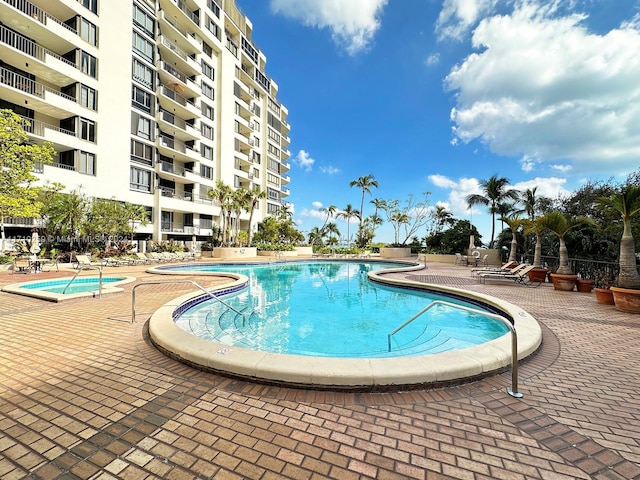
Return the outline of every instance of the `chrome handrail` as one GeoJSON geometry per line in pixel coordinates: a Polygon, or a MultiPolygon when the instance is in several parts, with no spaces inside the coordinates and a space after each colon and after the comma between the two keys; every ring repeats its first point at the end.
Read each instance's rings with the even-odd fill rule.
{"type": "Polygon", "coordinates": [[[508,394],[516,398],[522,398],[523,394],[518,391],[518,381],[517,334],[514,325],[507,319],[502,316],[488,312],[459,305],[449,302],[439,300],[435,300],[388,334],[388,351],[391,352],[391,337],[396,333],[412,322],[417,318],[436,305],[443,305],[481,315],[500,321],[508,327],[511,333],[512,361],[512,388],[507,390],[508,394]]]}
{"type": "Polygon", "coordinates": [[[211,292],[196,282],[191,280],[171,280],[169,281],[153,281],[143,282],[138,284],[133,287],[132,292],[132,317],[131,324],[135,323],[135,309],[136,289],[141,286],[154,284],[156,285],[160,284],[183,283],[189,283],[195,286],[201,290],[213,299],[216,300],[227,308],[233,311],[237,314],[243,316],[243,321],[245,315],[244,313],[236,309],[216,296],[211,292]]]}
{"type": "Polygon", "coordinates": [[[81,272],[84,268],[85,269],[89,270],[94,268],[99,270],[99,299],[101,299],[102,292],[102,288],[103,272],[101,266],[91,265],[86,265],[78,264],[78,270],[62,291],[64,295],[67,289],[73,282],[81,272]]]}

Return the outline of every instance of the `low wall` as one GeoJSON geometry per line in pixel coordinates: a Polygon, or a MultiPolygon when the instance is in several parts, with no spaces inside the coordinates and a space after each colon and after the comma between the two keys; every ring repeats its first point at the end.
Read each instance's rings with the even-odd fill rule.
{"type": "Polygon", "coordinates": [[[241,248],[237,247],[216,247],[213,251],[213,258],[251,258],[257,256],[257,249],[254,247],[245,247],[241,248]]]}
{"type": "Polygon", "coordinates": [[[380,258],[402,258],[411,256],[411,249],[402,247],[380,247],[380,258]]]}

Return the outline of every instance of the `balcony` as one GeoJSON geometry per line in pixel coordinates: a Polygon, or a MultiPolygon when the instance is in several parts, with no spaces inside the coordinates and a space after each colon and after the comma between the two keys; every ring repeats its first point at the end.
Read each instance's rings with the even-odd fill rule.
{"type": "Polygon", "coordinates": [[[195,120],[193,119],[189,121],[185,120],[166,110],[160,109],[156,115],[156,119],[162,130],[171,131],[174,138],[183,141],[196,140],[200,138],[200,133],[194,126],[195,120]]]}
{"type": "MultiPolygon", "coordinates": [[[[18,31],[33,40],[41,44],[46,45],[58,52],[65,52],[72,49],[81,42],[76,29],[31,2],[27,0],[0,0],[0,17],[5,25],[10,25],[18,31]]],[[[75,14],[72,9],[61,6],[56,11],[60,18],[70,18],[75,14]]]]}
{"type": "Polygon", "coordinates": [[[8,64],[17,65],[23,64],[35,60],[30,67],[30,71],[38,77],[45,78],[52,83],[61,86],[67,85],[77,80],[72,76],[77,73],[81,73],[77,65],[73,62],[64,58],[56,53],[45,48],[28,38],[0,25],[0,46],[5,47],[0,49],[0,58],[8,64]]]}
{"type": "Polygon", "coordinates": [[[178,115],[184,118],[189,118],[193,116],[198,117],[201,115],[201,111],[193,99],[189,99],[181,95],[173,89],[165,85],[160,85],[156,92],[160,99],[160,103],[165,109],[169,109],[173,111],[178,115]]]}
{"type": "MultiPolygon", "coordinates": [[[[160,30],[162,34],[167,36],[170,41],[172,41],[188,55],[195,54],[202,52],[202,39],[195,34],[199,30],[195,28],[188,28],[178,21],[177,17],[169,14],[164,10],[158,11],[158,19],[160,26],[160,30]]],[[[168,3],[170,0],[163,0],[168,3]]]]}
{"type": "Polygon", "coordinates": [[[189,75],[198,75],[200,72],[200,66],[194,58],[195,54],[188,54],[178,46],[170,41],[165,35],[159,35],[157,38],[161,58],[170,64],[174,64],[189,75]]]}
{"type": "Polygon", "coordinates": [[[188,76],[184,73],[163,60],[161,63],[161,68],[158,73],[159,73],[161,79],[161,83],[170,87],[176,91],[189,96],[190,97],[195,97],[200,95],[200,87],[195,82],[193,78],[188,76]]]}
{"type": "Polygon", "coordinates": [[[170,136],[161,133],[157,138],[156,145],[159,149],[160,153],[169,157],[175,156],[178,160],[185,161],[199,161],[201,157],[195,146],[195,143],[192,145],[170,137],[170,136]]]}

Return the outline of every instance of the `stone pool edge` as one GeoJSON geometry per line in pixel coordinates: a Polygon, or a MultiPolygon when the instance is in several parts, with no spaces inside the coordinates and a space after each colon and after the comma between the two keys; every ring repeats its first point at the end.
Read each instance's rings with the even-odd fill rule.
{"type": "MultiPolygon", "coordinates": [[[[173,312],[182,304],[202,294],[197,292],[181,296],[162,306],[152,315],[148,322],[149,337],[153,344],[167,355],[181,362],[203,370],[253,381],[295,387],[366,391],[391,389],[432,387],[464,383],[498,373],[509,368],[511,364],[511,339],[508,333],[499,338],[481,345],[458,351],[410,357],[356,359],[352,358],[315,357],[270,353],[250,350],[201,339],[180,329],[173,320],[173,312]]],[[[375,272],[369,274],[381,283],[453,294],[472,299],[491,306],[504,312],[514,320],[518,338],[518,359],[522,360],[536,352],[541,345],[542,333],[540,326],[532,316],[521,308],[503,300],[483,294],[455,288],[395,279],[384,279],[375,272]]],[[[215,291],[227,289],[242,285],[242,279],[211,290],[215,291]]]]}

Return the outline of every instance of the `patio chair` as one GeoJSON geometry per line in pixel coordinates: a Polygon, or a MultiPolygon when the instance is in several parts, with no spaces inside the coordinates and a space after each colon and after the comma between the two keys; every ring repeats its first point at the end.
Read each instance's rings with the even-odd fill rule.
{"type": "Polygon", "coordinates": [[[145,254],[140,252],[136,252],[135,255],[136,255],[137,263],[142,264],[147,264],[151,263],[152,260],[145,255],[145,254]]]}
{"type": "Polygon", "coordinates": [[[78,269],[83,267],[100,266],[104,266],[107,264],[103,261],[93,261],[86,255],[75,255],[76,260],[75,263],[75,268],[78,269]]]}
{"type": "MultiPolygon", "coordinates": [[[[491,267],[487,266],[480,268],[475,268],[471,269],[471,274],[472,276],[479,273],[486,272],[495,272],[506,271],[516,266],[517,262],[513,261],[509,261],[511,262],[506,263],[500,267],[491,267]]],[[[486,255],[485,257],[485,263],[486,261],[486,255]]]]}
{"type": "Polygon", "coordinates": [[[13,264],[12,274],[19,273],[23,273],[27,274],[31,273],[32,267],[30,259],[27,257],[16,257],[14,260],[14,266],[13,264]]]}
{"type": "Polygon", "coordinates": [[[532,265],[528,265],[517,272],[513,274],[503,274],[489,275],[489,274],[480,276],[485,284],[487,279],[495,280],[496,279],[506,279],[513,280],[517,284],[525,286],[531,286],[535,287],[539,286],[542,282],[531,282],[528,275],[529,271],[536,267],[532,265]]]}
{"type": "Polygon", "coordinates": [[[522,270],[528,266],[525,264],[517,264],[511,268],[508,268],[503,270],[476,272],[476,277],[496,276],[513,275],[518,273],[522,270]]]}

